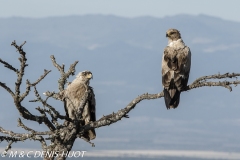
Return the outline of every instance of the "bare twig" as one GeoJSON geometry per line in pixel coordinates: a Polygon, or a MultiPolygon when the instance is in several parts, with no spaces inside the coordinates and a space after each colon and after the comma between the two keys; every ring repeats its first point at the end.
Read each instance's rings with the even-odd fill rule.
{"type": "Polygon", "coordinates": [[[43,105],[44,106],[50,109],[54,114],[55,115],[51,114],[50,114],[50,110],[48,113],[51,115],[54,120],[57,120],[57,118],[62,119],[64,119],[70,121],[72,120],[66,116],[61,115],[56,109],[47,103],[47,99],[45,100],[42,99],[38,92],[36,88],[36,86],[34,86],[34,88],[35,96],[37,97],[37,101],[41,102],[43,105]]]}
{"type": "Polygon", "coordinates": [[[198,83],[204,80],[211,79],[216,79],[231,78],[240,76],[240,74],[236,73],[230,73],[232,74],[228,73],[223,74],[221,75],[222,74],[218,74],[207,76],[203,76],[199,78],[196,79],[192,84],[198,83]]]}
{"type": "Polygon", "coordinates": [[[19,100],[21,103],[22,99],[23,101],[25,97],[28,96],[29,93],[32,86],[36,86],[39,82],[45,78],[47,74],[51,72],[51,70],[47,71],[49,70],[44,70],[44,74],[42,75],[41,76],[38,80],[35,81],[37,82],[31,83],[30,84],[29,80],[26,80],[26,86],[27,84],[26,91],[20,96],[19,100]]]}
{"type": "Polygon", "coordinates": [[[14,141],[10,141],[8,145],[5,149],[5,152],[9,152],[7,151],[11,149],[11,146],[13,142],[14,141]]]}
{"type": "Polygon", "coordinates": [[[18,120],[18,126],[19,126],[26,130],[27,131],[28,131],[36,135],[50,135],[54,133],[50,131],[46,131],[42,132],[36,131],[30,128],[23,124],[20,118],[18,120]]]}
{"type": "Polygon", "coordinates": [[[35,86],[47,76],[51,71],[52,70],[45,70],[44,68],[44,74],[40,76],[40,78],[33,83],[32,82],[31,86],[35,86]]]}
{"type": "Polygon", "coordinates": [[[24,73],[25,67],[29,65],[26,64],[27,59],[26,58],[26,54],[23,50],[22,48],[23,46],[26,42],[25,40],[24,43],[22,45],[18,46],[14,40],[11,45],[12,45],[16,48],[20,55],[19,62],[20,60],[20,68],[18,72],[17,73],[18,78],[17,79],[15,87],[15,96],[20,98],[20,86],[22,82],[22,80],[24,73]]]}
{"type": "Polygon", "coordinates": [[[202,82],[195,84],[197,83],[189,85],[184,91],[190,90],[190,89],[206,86],[210,86],[208,87],[215,86],[219,86],[224,87],[228,89],[230,90],[228,91],[232,91],[232,89],[231,85],[235,85],[235,86],[239,84],[240,84],[240,81],[236,80],[237,81],[224,81],[220,82],[222,81],[216,82],[202,82]]]}
{"type": "Polygon", "coordinates": [[[63,101],[64,95],[63,97],[63,92],[62,91],[58,93],[53,92],[55,91],[50,92],[48,91],[43,93],[45,96],[54,98],[54,99],[63,101]]]}
{"type": "Polygon", "coordinates": [[[10,93],[13,98],[14,96],[14,94],[12,90],[8,87],[7,87],[5,83],[0,82],[0,86],[6,90],[6,91],[10,93]]]}
{"type": "Polygon", "coordinates": [[[4,68],[5,67],[15,72],[18,72],[18,70],[8,63],[4,61],[1,59],[0,58],[0,63],[4,64],[4,68]]]}
{"type": "Polygon", "coordinates": [[[75,66],[77,65],[78,61],[75,61],[70,67],[67,73],[64,72],[65,65],[64,67],[64,65],[60,66],[56,61],[54,56],[52,54],[50,57],[54,66],[58,69],[61,75],[60,79],[58,81],[59,87],[59,91],[65,90],[64,89],[64,85],[66,84],[66,80],[68,79],[70,75],[74,75],[75,73],[75,66]]]}
{"type": "Polygon", "coordinates": [[[9,139],[11,141],[15,142],[19,141],[23,141],[27,139],[39,140],[37,141],[41,140],[41,137],[40,136],[33,133],[15,133],[11,131],[6,130],[1,127],[0,128],[0,132],[4,134],[6,134],[12,137],[4,136],[0,136],[4,139],[9,139]]]}

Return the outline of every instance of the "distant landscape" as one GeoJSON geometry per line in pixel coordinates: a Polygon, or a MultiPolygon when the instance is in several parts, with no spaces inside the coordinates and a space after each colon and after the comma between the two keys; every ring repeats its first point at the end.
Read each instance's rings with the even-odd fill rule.
{"type": "MultiPolygon", "coordinates": [[[[165,35],[168,28],[175,28],[179,30],[185,43],[190,47],[192,54],[192,64],[189,83],[201,76],[229,72],[240,72],[240,52],[240,23],[203,15],[194,16],[188,15],[180,15],[162,18],[145,17],[133,18],[125,18],[113,16],[93,15],[79,16],[54,17],[34,19],[17,17],[7,18],[0,18],[0,58],[9,62],[15,67],[19,65],[17,51],[9,45],[14,39],[19,44],[26,40],[27,42],[23,47],[27,54],[29,66],[26,71],[25,78],[33,82],[42,74],[44,69],[52,70],[51,74],[45,78],[38,87],[40,92],[58,90],[57,82],[59,75],[58,71],[51,65],[50,55],[55,55],[56,60],[67,67],[77,59],[79,63],[76,68],[77,72],[88,70],[92,71],[93,77],[91,84],[95,91],[97,103],[97,119],[123,108],[133,99],[142,93],[158,93],[162,91],[161,78],[161,62],[162,54],[167,42],[165,35]]],[[[97,138],[93,141],[97,147],[93,148],[87,143],[78,139],[74,145],[74,150],[87,150],[90,156],[96,150],[165,150],[198,151],[212,151],[228,153],[240,153],[240,140],[239,136],[240,128],[240,86],[236,86],[231,93],[227,89],[220,87],[204,87],[182,93],[179,107],[174,110],[167,110],[162,99],[143,101],[130,112],[130,119],[123,119],[115,124],[97,129],[97,138]]],[[[0,127],[17,132],[25,132],[17,126],[18,113],[9,95],[0,87],[1,98],[0,103],[1,110],[0,127]]],[[[16,76],[7,69],[0,65],[1,76],[0,81],[5,83],[11,87],[13,87],[16,76]]],[[[30,142],[13,144],[12,147],[41,149],[40,143],[30,142]]],[[[39,104],[28,103],[28,100],[34,99],[33,91],[24,105],[35,114],[39,114],[35,109],[39,104]]],[[[23,120],[27,125],[38,130],[46,130],[45,126],[23,120]]],[[[63,115],[64,111],[61,102],[51,102],[63,115]]],[[[4,142],[0,144],[2,150],[8,145],[4,142]]],[[[231,155],[226,159],[234,159],[231,155]]],[[[25,85],[21,89],[25,91],[25,85]]],[[[166,160],[172,160],[169,156],[166,160]]],[[[95,158],[85,158],[91,160],[95,158]]],[[[73,77],[68,81],[72,81],[73,77]]]]}

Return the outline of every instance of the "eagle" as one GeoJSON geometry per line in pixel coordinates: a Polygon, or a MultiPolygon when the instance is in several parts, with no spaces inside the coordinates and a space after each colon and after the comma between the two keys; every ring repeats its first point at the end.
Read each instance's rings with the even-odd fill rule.
{"type": "MultiPolygon", "coordinates": [[[[92,121],[96,121],[96,111],[95,106],[96,104],[94,92],[92,87],[90,86],[89,85],[90,81],[93,77],[91,72],[89,71],[84,71],[79,73],[76,77],[67,87],[64,91],[63,95],[64,97],[64,105],[65,111],[67,116],[73,120],[78,119],[76,112],[78,109],[82,100],[86,90],[89,90],[89,93],[87,101],[84,107],[84,109],[82,113],[82,119],[83,121],[81,125],[85,125],[92,121]]],[[[94,129],[92,129],[83,134],[83,137],[88,140],[92,140],[96,138],[96,133],[94,129]]]]}
{"type": "Polygon", "coordinates": [[[175,110],[179,104],[181,91],[186,87],[188,82],[191,64],[191,52],[189,47],[185,45],[185,44],[181,38],[181,36],[180,32],[176,29],[168,29],[166,33],[166,37],[168,38],[168,45],[165,47],[162,59],[162,83],[164,90],[164,94],[165,104],[167,109],[174,108],[175,110]]]}

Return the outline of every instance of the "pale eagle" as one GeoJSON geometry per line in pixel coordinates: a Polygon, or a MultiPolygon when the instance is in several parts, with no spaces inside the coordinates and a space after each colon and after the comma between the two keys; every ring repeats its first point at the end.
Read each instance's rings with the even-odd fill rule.
{"type": "MultiPolygon", "coordinates": [[[[84,95],[86,90],[90,90],[86,104],[83,111],[82,116],[83,124],[80,125],[84,125],[87,124],[91,121],[96,121],[95,106],[95,96],[93,90],[93,88],[89,86],[89,82],[92,77],[92,73],[89,71],[84,71],[79,73],[76,77],[67,87],[64,91],[64,105],[67,116],[73,120],[77,119],[76,111],[79,107],[84,95]]],[[[83,137],[89,140],[95,139],[96,135],[94,128],[88,131],[89,132],[84,133],[83,137]]]]}
{"type": "Polygon", "coordinates": [[[188,82],[191,64],[191,53],[189,47],[187,47],[181,38],[181,36],[180,32],[176,29],[169,29],[166,34],[166,36],[168,39],[168,44],[164,50],[163,56],[162,59],[162,82],[164,90],[164,96],[165,102],[167,109],[173,108],[177,108],[178,105],[180,100],[180,94],[182,90],[186,87],[188,82]]]}

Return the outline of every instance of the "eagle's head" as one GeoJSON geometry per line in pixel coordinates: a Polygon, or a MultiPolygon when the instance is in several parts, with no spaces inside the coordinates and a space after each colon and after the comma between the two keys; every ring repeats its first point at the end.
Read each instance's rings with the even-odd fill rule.
{"type": "Polygon", "coordinates": [[[91,78],[92,80],[93,76],[91,72],[87,70],[85,71],[83,71],[79,73],[76,77],[76,79],[80,79],[81,81],[88,82],[91,78]]]}
{"type": "Polygon", "coordinates": [[[175,41],[182,38],[181,37],[180,31],[179,31],[176,29],[168,29],[166,33],[166,37],[170,40],[175,41]]]}

